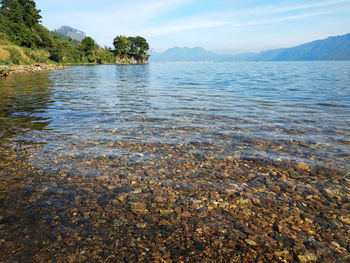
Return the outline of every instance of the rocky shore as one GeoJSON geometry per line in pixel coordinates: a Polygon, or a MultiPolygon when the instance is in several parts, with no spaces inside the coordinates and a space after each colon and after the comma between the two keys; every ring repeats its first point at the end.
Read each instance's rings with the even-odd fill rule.
{"type": "Polygon", "coordinates": [[[198,155],[197,151],[202,146],[190,144],[181,145],[121,142],[117,141],[108,146],[116,150],[126,149],[139,152],[132,160],[122,156],[78,157],[68,156],[53,160],[60,168],[49,173],[42,173],[27,162],[24,153],[10,146],[1,146],[0,157],[0,261],[5,262],[300,262],[350,262],[350,177],[341,171],[284,162],[272,163],[256,160],[246,160],[225,156],[198,155]],[[88,175],[97,171],[95,176],[88,175]]]}
{"type": "Polygon", "coordinates": [[[4,66],[0,66],[0,77],[5,77],[13,74],[24,73],[30,73],[46,71],[67,69],[66,68],[68,67],[62,65],[58,65],[40,64],[37,64],[33,65],[22,65],[4,66]]]}

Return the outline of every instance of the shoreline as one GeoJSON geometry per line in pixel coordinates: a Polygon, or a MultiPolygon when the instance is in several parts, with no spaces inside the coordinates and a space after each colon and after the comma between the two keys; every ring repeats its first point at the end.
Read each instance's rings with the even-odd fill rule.
{"type": "Polygon", "coordinates": [[[35,64],[33,65],[22,65],[4,66],[0,66],[0,77],[6,77],[14,74],[25,73],[32,73],[48,71],[57,70],[61,70],[66,69],[69,67],[67,66],[62,65],[42,64],[35,64]]]}
{"type": "MultiPolygon", "coordinates": [[[[48,71],[59,70],[63,70],[68,68],[72,66],[78,66],[85,65],[83,66],[92,65],[102,65],[100,64],[69,64],[65,65],[57,64],[59,65],[51,64],[43,64],[39,63],[41,64],[25,65],[19,65],[5,66],[7,65],[0,66],[0,78],[3,77],[7,77],[14,74],[25,73],[34,73],[48,71]]],[[[104,65],[144,65],[148,63],[117,63],[115,64],[101,64],[104,65]]]]}

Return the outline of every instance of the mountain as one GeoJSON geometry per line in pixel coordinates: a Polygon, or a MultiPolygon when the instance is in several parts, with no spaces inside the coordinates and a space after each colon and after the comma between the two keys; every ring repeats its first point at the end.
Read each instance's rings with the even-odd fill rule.
{"type": "Polygon", "coordinates": [[[260,53],[256,55],[249,58],[249,60],[276,61],[302,61],[325,60],[350,60],[350,33],[345,35],[340,36],[328,37],[327,39],[314,41],[294,47],[290,48],[285,48],[266,51],[260,53]]]}
{"type": "Polygon", "coordinates": [[[223,61],[240,61],[245,60],[250,57],[254,55],[254,53],[249,53],[237,55],[221,55],[214,52],[206,50],[200,47],[191,48],[185,47],[181,48],[179,47],[175,47],[165,51],[164,53],[152,53],[150,58],[150,62],[182,62],[205,61],[216,61],[214,62],[223,61]]]}
{"type": "Polygon", "coordinates": [[[54,31],[55,32],[59,33],[65,36],[69,37],[74,40],[81,41],[86,37],[86,35],[85,33],[81,31],[68,26],[60,26],[62,27],[54,31]]]}
{"type": "Polygon", "coordinates": [[[247,53],[236,55],[221,55],[211,51],[209,51],[199,47],[193,48],[183,47],[185,48],[176,47],[169,49],[163,53],[152,53],[150,60],[152,62],[177,62],[200,61],[212,61],[216,62],[223,61],[301,61],[324,60],[350,60],[350,34],[345,35],[330,37],[326,39],[311,42],[290,48],[284,48],[265,51],[257,54],[253,53],[247,53]]]}
{"type": "Polygon", "coordinates": [[[204,49],[199,47],[193,48],[183,47],[185,48],[175,47],[165,51],[165,52],[161,54],[157,53],[153,53],[150,60],[155,61],[175,62],[182,61],[202,61],[211,60],[215,59],[216,53],[204,49]]]}

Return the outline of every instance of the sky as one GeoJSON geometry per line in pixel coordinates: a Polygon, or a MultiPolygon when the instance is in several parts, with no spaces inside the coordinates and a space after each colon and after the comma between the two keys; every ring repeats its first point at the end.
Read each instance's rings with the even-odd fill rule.
{"type": "Polygon", "coordinates": [[[235,54],[249,52],[258,52],[274,48],[289,47],[315,40],[350,33],[350,0],[239,0],[122,0],[93,0],[36,0],[37,8],[41,10],[42,20],[43,25],[52,30],[56,29],[63,25],[67,25],[82,31],[96,40],[100,46],[112,46],[113,40],[117,35],[135,36],[139,35],[145,37],[153,52],[162,52],[175,46],[199,47],[225,54],[235,54]]]}

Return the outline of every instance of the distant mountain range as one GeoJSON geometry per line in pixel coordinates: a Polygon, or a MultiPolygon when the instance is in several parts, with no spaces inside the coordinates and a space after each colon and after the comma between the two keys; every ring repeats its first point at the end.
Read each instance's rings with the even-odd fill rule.
{"type": "Polygon", "coordinates": [[[86,35],[85,33],[81,31],[68,26],[61,26],[61,28],[54,30],[54,32],[59,33],[67,37],[70,37],[72,40],[81,41],[86,37],[86,35]]]}
{"type": "Polygon", "coordinates": [[[163,53],[152,53],[150,59],[151,62],[175,62],[198,61],[216,61],[214,62],[223,61],[235,61],[246,60],[250,57],[256,54],[250,53],[235,55],[221,55],[214,52],[206,50],[200,47],[190,48],[186,47],[182,48],[178,47],[173,48],[169,49],[163,53]]]}
{"type": "Polygon", "coordinates": [[[201,61],[212,61],[216,62],[223,61],[302,61],[325,60],[350,60],[350,33],[342,36],[328,37],[327,39],[314,41],[291,48],[284,48],[265,51],[257,54],[253,53],[247,53],[236,55],[221,55],[211,51],[206,50],[200,47],[193,48],[183,47],[185,48],[176,47],[169,49],[163,53],[152,53],[150,60],[152,62],[178,62],[201,61]]]}

